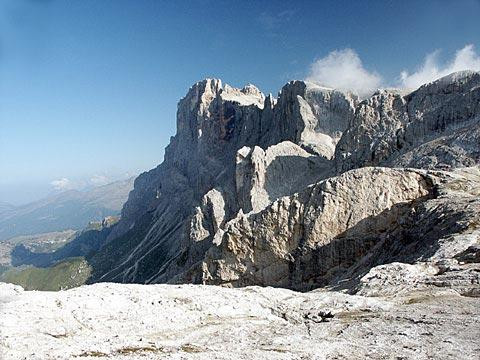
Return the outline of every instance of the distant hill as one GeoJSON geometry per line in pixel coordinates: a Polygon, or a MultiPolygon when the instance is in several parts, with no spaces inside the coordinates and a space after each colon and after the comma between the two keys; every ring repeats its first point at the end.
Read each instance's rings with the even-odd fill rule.
{"type": "Polygon", "coordinates": [[[29,290],[57,291],[79,286],[85,283],[89,276],[91,270],[87,262],[82,257],[70,258],[62,261],[49,268],[39,268],[30,266],[21,268],[0,269],[0,281],[10,283],[21,285],[24,289],[29,290]]]}
{"type": "Polygon", "coordinates": [[[0,281],[19,285],[29,290],[59,290],[82,285],[87,282],[92,270],[89,261],[104,244],[113,227],[120,218],[111,216],[99,222],[90,222],[87,228],[82,231],[69,230],[62,232],[51,233],[27,236],[19,236],[0,242],[0,281]]]}
{"type": "Polygon", "coordinates": [[[35,253],[50,253],[61,247],[77,237],[80,232],[73,230],[64,230],[64,231],[44,233],[40,234],[26,235],[17,236],[6,240],[0,241],[0,265],[11,266],[11,252],[16,246],[23,245],[29,250],[35,253]]]}
{"type": "Polygon", "coordinates": [[[34,252],[23,244],[16,245],[11,252],[11,262],[13,266],[30,265],[43,268],[53,266],[58,262],[68,258],[79,257],[89,257],[96,253],[104,244],[112,228],[111,227],[118,219],[118,218],[109,223],[105,223],[103,227],[100,223],[99,229],[93,229],[92,226],[83,231],[78,233],[71,241],[51,252],[34,252]]]}
{"type": "Polygon", "coordinates": [[[85,228],[90,221],[99,221],[108,216],[118,215],[130,192],[133,187],[134,178],[132,178],[93,188],[87,191],[70,190],[50,196],[32,203],[16,207],[5,203],[0,203],[0,241],[22,235],[28,235],[70,229],[77,230],[85,228]]]}
{"type": "Polygon", "coordinates": [[[0,201],[0,216],[3,216],[12,212],[15,208],[16,207],[8,203],[0,201]]]}

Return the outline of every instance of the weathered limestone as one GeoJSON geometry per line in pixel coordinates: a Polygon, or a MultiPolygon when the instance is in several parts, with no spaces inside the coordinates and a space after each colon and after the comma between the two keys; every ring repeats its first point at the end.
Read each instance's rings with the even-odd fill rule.
{"type": "Polygon", "coordinates": [[[244,146],[237,152],[235,177],[239,206],[245,213],[250,211],[257,212],[261,210],[278,198],[301,190],[320,179],[324,178],[331,169],[331,162],[321,157],[312,155],[294,143],[287,141],[268,147],[265,151],[256,145],[253,149],[244,146]]]}
{"type": "Polygon", "coordinates": [[[19,288],[0,283],[0,357],[5,360],[117,359],[307,359],[388,359],[400,357],[410,359],[476,359],[478,355],[478,332],[480,325],[480,310],[478,298],[461,296],[453,291],[432,288],[421,292],[410,291],[390,296],[369,297],[322,291],[299,293],[284,289],[252,287],[237,289],[196,285],[167,285],[97,284],[59,292],[26,292],[19,288]]]}
{"type": "Polygon", "coordinates": [[[338,143],[335,156],[338,170],[343,171],[357,167],[381,165],[386,166],[404,166],[424,168],[441,168],[446,169],[470,166],[480,163],[479,145],[480,139],[480,73],[467,71],[452,74],[436,81],[424,85],[409,95],[403,96],[399,92],[381,91],[361,103],[356,110],[354,121],[338,143]]]}
{"type": "Polygon", "coordinates": [[[221,244],[217,247],[212,247],[206,256],[203,267],[203,281],[207,283],[241,286],[257,284],[278,286],[303,289],[325,285],[328,271],[340,265],[352,263],[376,244],[368,235],[387,231],[410,206],[412,201],[426,196],[432,191],[432,185],[427,178],[414,171],[397,170],[385,168],[362,168],[318,183],[292,196],[279,198],[263,211],[249,215],[240,214],[225,225],[221,244]],[[351,239],[348,233],[353,231],[355,238],[351,239]]]}
{"type": "MultiPolygon", "coordinates": [[[[480,161],[480,75],[474,71],[454,74],[422,87],[408,95],[392,90],[382,90],[360,103],[351,95],[302,81],[293,81],[284,86],[277,99],[264,95],[252,85],[237,89],[222,84],[220,80],[208,79],[194,85],[178,105],[177,133],[166,150],[164,163],[139,177],[122,214],[122,219],[110,236],[109,245],[93,259],[93,281],[163,283],[201,282],[238,286],[253,284],[283,286],[303,290],[326,285],[335,287],[350,276],[352,290],[371,267],[394,261],[407,262],[399,253],[407,238],[429,233],[431,243],[437,243],[444,236],[456,234],[455,221],[449,222],[451,229],[445,233],[429,232],[432,221],[423,222],[420,213],[439,215],[429,207],[433,204],[444,206],[450,219],[467,216],[462,205],[469,197],[464,194],[448,202],[439,195],[438,179],[450,183],[451,174],[436,175],[424,171],[381,168],[453,169],[479,165],[480,161]],[[383,260],[372,261],[375,255],[383,260]]],[[[420,258],[425,250],[420,244],[413,250],[420,258]]]]}

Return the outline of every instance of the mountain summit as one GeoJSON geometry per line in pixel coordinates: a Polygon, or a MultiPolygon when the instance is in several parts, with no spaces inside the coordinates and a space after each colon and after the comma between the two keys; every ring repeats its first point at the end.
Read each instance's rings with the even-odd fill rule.
{"type": "MultiPolygon", "coordinates": [[[[277,98],[263,95],[253,84],[238,90],[215,79],[207,79],[193,85],[178,105],[177,132],[166,149],[164,162],[154,169],[139,176],[123,210],[121,221],[114,227],[107,244],[92,260],[93,274],[92,281],[155,283],[182,282],[221,284],[230,286],[269,285],[305,290],[323,286],[336,286],[346,279],[358,279],[373,267],[394,261],[409,263],[434,256],[432,246],[439,247],[443,239],[464,233],[479,215],[480,205],[473,189],[480,184],[478,169],[480,158],[480,74],[476,72],[459,72],[440,79],[405,95],[393,90],[380,90],[362,102],[354,95],[303,81],[291,81],[283,87],[277,98]]],[[[458,248],[468,248],[469,242],[459,241],[458,248]]]]}

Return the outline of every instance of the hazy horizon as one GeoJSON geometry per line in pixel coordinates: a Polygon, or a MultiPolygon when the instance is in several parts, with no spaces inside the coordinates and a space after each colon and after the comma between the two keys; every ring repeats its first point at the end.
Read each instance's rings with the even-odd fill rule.
{"type": "Polygon", "coordinates": [[[217,3],[207,0],[189,2],[137,1],[99,1],[66,2],[51,0],[4,0],[0,4],[0,201],[18,204],[40,199],[56,188],[78,188],[82,184],[110,181],[151,169],[162,161],[164,148],[175,133],[176,104],[193,83],[207,77],[216,77],[238,88],[251,82],[267,93],[276,94],[289,79],[307,79],[333,87],[352,89],[365,96],[378,87],[395,86],[413,88],[419,84],[453,71],[469,68],[480,71],[478,18],[480,2],[475,0],[418,2],[410,1],[353,2],[333,1],[317,6],[315,1],[231,2],[217,3]]]}

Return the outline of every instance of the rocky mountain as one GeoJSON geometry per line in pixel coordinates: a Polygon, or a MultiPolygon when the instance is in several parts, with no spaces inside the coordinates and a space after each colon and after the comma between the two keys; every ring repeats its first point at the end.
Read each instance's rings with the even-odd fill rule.
{"type": "Polygon", "coordinates": [[[455,73],[423,86],[410,94],[403,96],[396,92],[380,91],[357,107],[355,119],[342,138],[336,149],[336,161],[339,171],[366,166],[412,167],[430,169],[448,169],[476,165],[480,156],[478,142],[480,135],[479,117],[480,109],[479,73],[466,71],[455,73]]]}
{"type": "Polygon", "coordinates": [[[466,71],[449,75],[405,95],[395,90],[380,90],[362,102],[353,95],[302,81],[291,81],[283,87],[277,98],[263,95],[253,84],[239,90],[222,84],[220,80],[207,79],[194,85],[178,105],[177,132],[166,149],[164,162],[154,169],[139,176],[123,210],[121,220],[110,234],[106,246],[90,261],[93,268],[91,282],[102,281],[154,283],[203,283],[233,286],[270,285],[305,290],[325,286],[335,287],[349,279],[352,292],[356,281],[373,267],[395,261],[406,263],[436,259],[433,248],[441,248],[442,239],[458,239],[458,249],[466,250],[473,243],[465,240],[479,222],[479,203],[475,189],[479,186],[478,167],[480,156],[480,73],[466,71]]]}
{"type": "Polygon", "coordinates": [[[0,206],[0,241],[8,239],[16,236],[38,234],[70,229],[79,230],[87,226],[90,221],[100,221],[105,217],[118,214],[132,189],[134,178],[115,182],[103,186],[95,187],[86,191],[69,190],[53,195],[32,203],[16,207],[10,206],[0,206]]]}
{"type": "MultiPolygon", "coordinates": [[[[0,354],[7,359],[66,359],[70,358],[269,359],[477,359],[480,323],[480,73],[470,71],[451,74],[407,94],[392,90],[381,90],[361,102],[356,96],[301,81],[293,81],[285,85],[277,97],[265,96],[251,84],[239,90],[209,78],[194,85],[178,105],[177,132],[166,149],[164,162],[154,169],[139,176],[123,208],[120,221],[101,237],[102,247],[78,266],[74,282],[90,273],[89,282],[168,283],[161,285],[94,284],[56,293],[24,291],[21,287],[0,283],[0,354]]],[[[74,243],[74,252],[82,249],[74,243]]]]}

